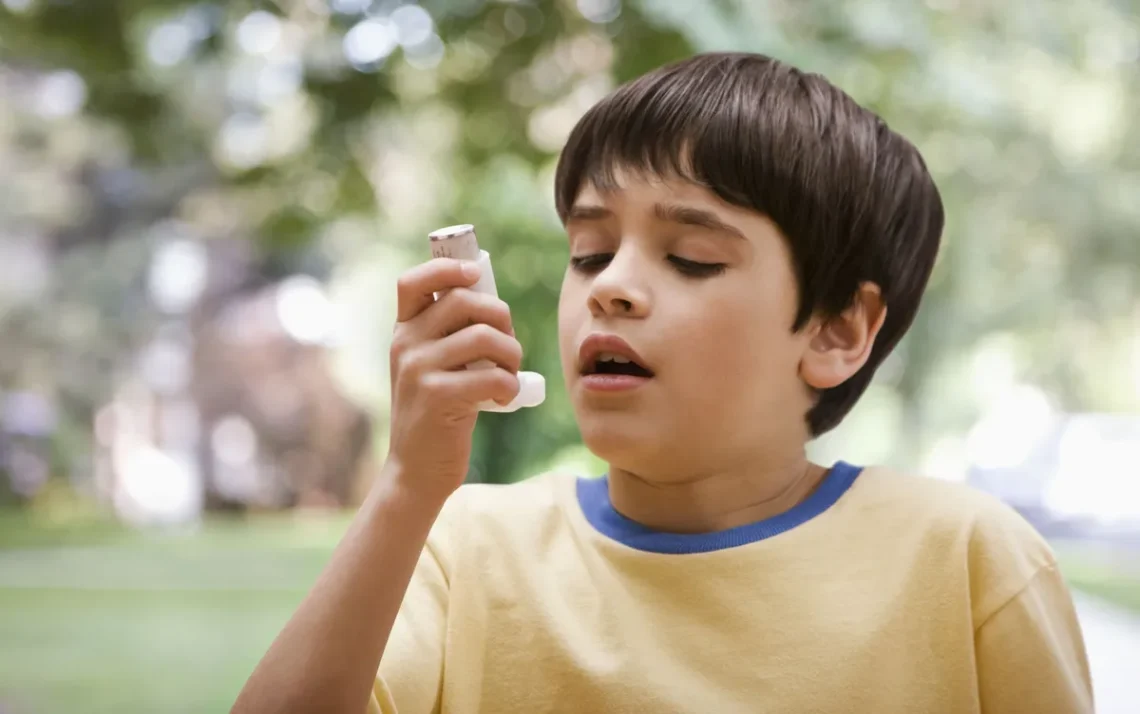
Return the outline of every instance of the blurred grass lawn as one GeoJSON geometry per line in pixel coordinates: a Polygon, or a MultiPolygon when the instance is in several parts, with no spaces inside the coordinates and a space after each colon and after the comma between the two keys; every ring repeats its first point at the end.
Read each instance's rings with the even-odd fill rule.
{"type": "MultiPolygon", "coordinates": [[[[133,532],[99,521],[47,525],[24,514],[0,514],[0,713],[112,712],[149,714],[227,712],[249,672],[314,580],[348,522],[348,515],[267,517],[247,520],[213,520],[194,532],[159,535],[133,532]]],[[[1065,571],[1075,586],[1140,611],[1140,578],[1124,575],[1076,546],[1059,549],[1065,571]]]]}
{"type": "Polygon", "coordinates": [[[255,663],[313,582],[347,524],[348,516],[316,516],[211,522],[197,532],[157,536],[134,533],[101,523],[55,527],[32,523],[25,515],[0,515],[0,713],[37,714],[62,712],[175,713],[226,712],[255,663]]]}
{"type": "Polygon", "coordinates": [[[1128,609],[1140,615],[1140,545],[1134,542],[1113,548],[1087,542],[1059,542],[1052,544],[1068,582],[1074,587],[1128,609]]]}

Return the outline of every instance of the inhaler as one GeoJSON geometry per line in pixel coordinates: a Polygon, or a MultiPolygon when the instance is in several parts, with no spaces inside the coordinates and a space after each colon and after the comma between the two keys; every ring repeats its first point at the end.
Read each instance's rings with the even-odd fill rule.
{"type": "MultiPolygon", "coordinates": [[[[460,224],[439,229],[429,234],[432,258],[444,257],[476,262],[480,269],[480,278],[469,290],[499,297],[488,252],[479,248],[473,224],[460,224]]],[[[480,411],[503,412],[513,412],[521,408],[537,406],[545,400],[545,378],[536,372],[518,371],[517,376],[521,390],[508,405],[501,405],[490,399],[479,404],[480,411]]],[[[487,360],[480,360],[467,365],[467,369],[482,369],[496,367],[495,363],[487,360]]]]}

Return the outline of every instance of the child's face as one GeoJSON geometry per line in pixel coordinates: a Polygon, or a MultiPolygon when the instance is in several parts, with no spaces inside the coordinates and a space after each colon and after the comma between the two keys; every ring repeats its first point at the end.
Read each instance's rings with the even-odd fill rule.
{"type": "Polygon", "coordinates": [[[807,434],[804,418],[812,397],[799,372],[813,333],[791,331],[797,308],[797,285],[790,254],[776,225],[758,213],[730,205],[708,191],[684,180],[643,177],[626,173],[615,191],[603,194],[589,184],[581,191],[567,222],[571,262],[562,287],[559,312],[560,345],[564,374],[584,441],[591,450],[617,468],[666,480],[678,480],[764,458],[800,457],[807,434]],[[629,344],[653,377],[626,381],[583,376],[579,353],[585,339],[595,333],[616,335],[629,344]]]}

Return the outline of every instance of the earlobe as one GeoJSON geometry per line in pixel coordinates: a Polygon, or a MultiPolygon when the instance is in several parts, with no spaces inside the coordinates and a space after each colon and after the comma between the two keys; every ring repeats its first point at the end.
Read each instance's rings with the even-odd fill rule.
{"type": "Polygon", "coordinates": [[[839,315],[819,318],[808,341],[800,366],[801,376],[807,385],[817,390],[829,389],[837,386],[849,379],[862,368],[869,358],[876,338],[885,320],[887,308],[882,299],[880,288],[873,283],[864,283],[859,288],[850,306],[839,315]]]}

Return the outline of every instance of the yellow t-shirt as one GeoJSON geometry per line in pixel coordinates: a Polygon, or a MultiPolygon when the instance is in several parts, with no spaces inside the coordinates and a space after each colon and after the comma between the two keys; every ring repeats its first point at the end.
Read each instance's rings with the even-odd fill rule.
{"type": "Polygon", "coordinates": [[[1094,711],[1084,643],[1069,593],[1048,546],[1028,524],[1003,503],[964,486],[838,463],[808,500],[781,516],[718,533],[687,535],[653,532],[621,516],[609,503],[606,481],[550,474],[509,486],[467,485],[450,499],[428,540],[381,663],[369,711],[401,714],[513,712],[687,712],[707,714],[774,712],[1081,714],[1094,711]]]}

